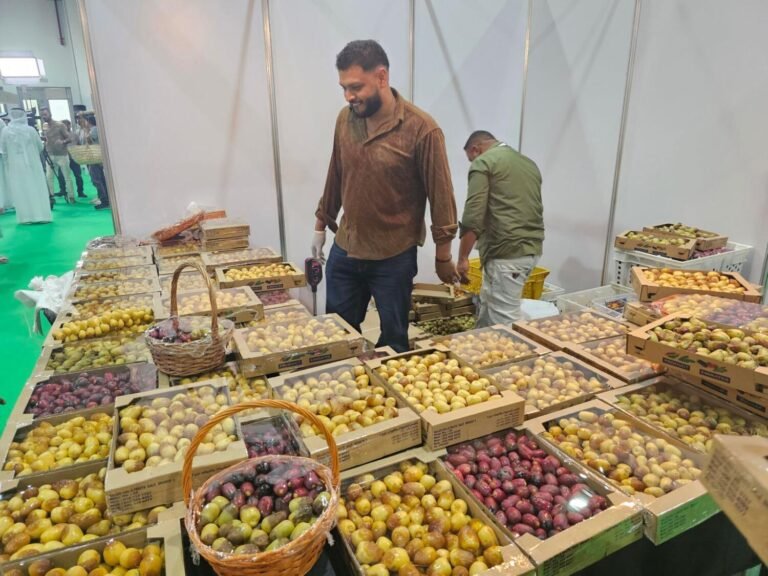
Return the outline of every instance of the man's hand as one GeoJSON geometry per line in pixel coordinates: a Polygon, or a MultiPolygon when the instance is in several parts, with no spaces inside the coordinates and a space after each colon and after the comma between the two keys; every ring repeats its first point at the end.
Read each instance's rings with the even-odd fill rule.
{"type": "Polygon", "coordinates": [[[436,272],[439,278],[443,283],[450,284],[454,284],[459,279],[456,270],[456,266],[451,257],[450,260],[443,262],[436,260],[436,272]]]}
{"type": "Polygon", "coordinates": [[[459,278],[460,283],[465,284],[469,284],[469,280],[468,273],[470,267],[468,258],[460,258],[456,267],[456,271],[459,278]]]}
{"type": "Polygon", "coordinates": [[[324,265],[326,261],[325,256],[323,250],[324,245],[326,241],[326,234],[325,230],[319,231],[315,229],[311,246],[311,251],[312,257],[318,259],[324,265]]]}

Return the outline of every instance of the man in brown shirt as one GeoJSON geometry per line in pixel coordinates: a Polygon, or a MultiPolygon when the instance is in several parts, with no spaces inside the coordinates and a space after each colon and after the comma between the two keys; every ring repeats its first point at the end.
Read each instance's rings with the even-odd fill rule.
{"type": "Polygon", "coordinates": [[[374,296],[381,320],[381,336],[377,345],[389,345],[399,352],[408,350],[407,327],[413,281],[417,271],[416,247],[423,245],[426,236],[425,211],[429,199],[432,223],[431,231],[436,247],[436,273],[443,282],[451,283],[457,279],[450,245],[458,227],[456,210],[443,133],[431,117],[406,100],[389,86],[389,63],[385,52],[376,41],[352,41],[337,56],[336,67],[348,106],[341,111],[336,122],[333,149],[324,192],[316,212],[315,234],[312,246],[312,255],[324,260],[325,227],[329,227],[336,235],[326,267],[327,287],[326,312],[338,314],[358,330],[364,319],[370,297],[374,296]],[[343,214],[339,226],[335,220],[343,207],[343,214]]]}
{"type": "Polygon", "coordinates": [[[68,145],[74,139],[63,123],[53,120],[49,108],[45,107],[41,109],[41,118],[48,126],[45,136],[45,148],[50,160],[46,165],[49,193],[52,197],[54,193],[54,170],[60,171],[65,183],[66,198],[69,203],[75,202],[68,149],[68,145]]]}

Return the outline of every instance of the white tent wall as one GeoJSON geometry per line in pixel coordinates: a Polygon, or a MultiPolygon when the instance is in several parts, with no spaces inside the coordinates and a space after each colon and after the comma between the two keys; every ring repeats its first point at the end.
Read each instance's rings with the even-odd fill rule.
{"type": "Polygon", "coordinates": [[[104,131],[123,233],[141,237],[180,218],[189,202],[227,209],[229,214],[249,221],[253,244],[279,247],[279,237],[261,3],[255,0],[231,0],[225,9],[206,0],[147,0],[140,2],[108,2],[100,0],[85,0],[104,131]]]}
{"type": "Polygon", "coordinates": [[[625,0],[593,0],[589,2],[574,2],[570,0],[538,0],[534,4],[529,55],[527,90],[523,129],[522,152],[537,163],[543,175],[543,196],[546,240],[541,265],[551,270],[548,281],[571,291],[599,285],[606,237],[634,11],[634,2],[625,0]]]}
{"type": "MultiPolygon", "coordinates": [[[[444,132],[458,211],[460,218],[466,198],[468,161],[462,147],[470,133],[478,128],[487,130],[516,148],[519,137],[523,79],[525,36],[528,13],[528,0],[490,0],[479,3],[468,3],[462,0],[425,0],[416,2],[415,19],[415,73],[414,102],[433,116],[444,132]]],[[[436,283],[433,243],[429,234],[425,246],[419,252],[419,280],[436,283]]],[[[454,256],[458,255],[458,238],[453,247],[454,256]]],[[[431,222],[427,210],[427,226],[431,222]]]]}
{"type": "Polygon", "coordinates": [[[768,165],[766,161],[768,121],[768,3],[761,0],[746,0],[727,4],[714,0],[644,0],[640,25],[636,65],[628,121],[615,225],[616,232],[654,223],[681,221],[727,234],[734,241],[756,247],[747,277],[759,283],[768,235],[768,165]]]}
{"type": "MultiPolygon", "coordinates": [[[[372,38],[378,40],[387,52],[390,63],[392,85],[407,93],[409,61],[409,4],[407,0],[384,2],[373,0],[279,0],[270,4],[274,56],[282,182],[285,210],[287,254],[289,259],[300,266],[309,255],[315,220],[314,213],[323,191],[332,148],[335,120],[340,110],[346,105],[335,66],[336,55],[350,40],[372,38]]],[[[318,309],[323,312],[325,301],[325,282],[318,292],[318,309]]],[[[325,251],[326,257],[333,241],[333,233],[328,230],[325,251]]],[[[308,305],[310,296],[309,289],[303,289],[301,299],[308,305]]]]}

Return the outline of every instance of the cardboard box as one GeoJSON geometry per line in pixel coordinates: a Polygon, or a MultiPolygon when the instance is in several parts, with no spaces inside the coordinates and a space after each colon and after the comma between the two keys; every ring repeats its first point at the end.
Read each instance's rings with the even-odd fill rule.
{"type": "Polygon", "coordinates": [[[267,308],[265,306],[263,322],[278,322],[293,319],[309,319],[313,317],[312,313],[300,302],[292,300],[293,304],[288,303],[267,308]]]}
{"type": "MultiPolygon", "coordinates": [[[[423,440],[429,450],[437,450],[456,443],[474,439],[492,432],[520,425],[524,421],[525,400],[513,392],[501,391],[501,398],[486,401],[457,410],[441,414],[430,410],[426,410],[418,414],[421,419],[423,440]]],[[[423,356],[436,352],[446,353],[449,358],[456,358],[462,368],[468,366],[445,349],[434,348],[380,359],[370,360],[365,363],[370,369],[372,378],[380,382],[405,405],[410,405],[403,395],[388,384],[387,379],[377,373],[376,369],[393,359],[410,358],[416,353],[423,356]]],[[[495,384],[493,377],[488,377],[491,384],[495,384]]]]}
{"type": "Polygon", "coordinates": [[[152,258],[152,250],[151,246],[145,245],[127,245],[125,246],[105,246],[89,248],[81,254],[81,260],[92,260],[115,259],[126,258],[145,257],[152,258]]]}
{"type": "MultiPolygon", "coordinates": [[[[191,291],[206,289],[207,285],[205,278],[196,270],[188,270],[181,273],[177,285],[177,293],[179,294],[191,291]]],[[[172,281],[173,274],[166,274],[158,277],[161,289],[161,296],[169,298],[171,293],[172,281]]],[[[215,285],[213,278],[212,281],[215,285]]]]}
{"type": "Polygon", "coordinates": [[[202,221],[199,226],[201,230],[203,241],[208,240],[230,238],[236,237],[249,236],[250,232],[250,226],[243,220],[232,218],[219,218],[202,221]]]}
{"type": "MultiPolygon", "coordinates": [[[[342,469],[349,469],[416,446],[421,444],[420,418],[408,406],[390,392],[386,395],[397,399],[398,416],[363,428],[335,436],[342,469]]],[[[292,389],[298,382],[322,373],[335,373],[340,370],[348,369],[352,371],[357,367],[364,367],[363,363],[355,358],[329,364],[276,377],[271,380],[272,389],[276,397],[284,399],[285,390],[292,389]]],[[[328,446],[323,436],[319,434],[314,436],[303,437],[303,441],[307,448],[311,457],[326,465],[330,464],[328,446]]],[[[369,373],[370,383],[372,387],[378,384],[369,373]]]]}
{"type": "MultiPolygon", "coordinates": [[[[563,352],[551,352],[542,358],[555,360],[560,363],[567,362],[571,363],[588,378],[595,378],[601,383],[603,391],[623,387],[624,383],[613,377],[596,369],[573,357],[563,352]]],[[[543,407],[536,406],[533,400],[529,400],[527,391],[519,391],[511,384],[512,390],[525,399],[525,420],[530,419],[571,406],[579,404],[592,398],[597,394],[594,392],[587,392],[549,406],[543,407]]],[[[510,389],[501,373],[507,370],[512,370],[532,365],[540,359],[539,357],[492,368],[483,372],[489,376],[495,379],[502,389],[510,389]]]]}
{"type": "MultiPolygon", "coordinates": [[[[375,478],[380,479],[392,472],[399,470],[400,463],[420,461],[427,465],[430,473],[439,481],[446,480],[451,484],[455,495],[463,494],[461,485],[454,476],[435,460],[436,454],[417,450],[407,452],[351,470],[342,476],[342,495],[344,495],[348,486],[368,474],[372,474],[375,478]]],[[[535,573],[532,564],[504,532],[489,518],[484,509],[474,499],[466,498],[469,516],[480,520],[493,529],[502,548],[503,564],[478,574],[478,576],[531,576],[535,573]]],[[[350,542],[336,531],[343,547],[347,570],[345,574],[364,576],[365,573],[355,556],[355,552],[350,542]]]]}
{"type": "Polygon", "coordinates": [[[231,269],[236,268],[244,268],[249,266],[225,266],[215,268],[215,273],[216,279],[220,288],[227,288],[241,286],[250,286],[255,293],[287,289],[306,286],[306,278],[303,272],[294,264],[286,262],[281,263],[290,266],[292,272],[286,275],[255,279],[229,280],[226,277],[226,272],[231,269]]]}
{"type": "MultiPolygon", "coordinates": [[[[163,275],[173,274],[179,266],[186,263],[195,264],[202,266],[202,259],[200,255],[176,255],[162,258],[157,261],[158,273],[161,277],[163,275]]],[[[183,270],[195,270],[192,268],[186,268],[183,270]]]]}
{"type": "Polygon", "coordinates": [[[80,555],[87,550],[95,550],[101,553],[109,542],[116,539],[123,543],[127,547],[132,547],[141,549],[149,543],[161,543],[164,553],[163,575],[184,575],[184,562],[179,523],[169,521],[115,535],[110,535],[24,559],[6,563],[2,566],[3,574],[27,574],[28,567],[33,563],[48,561],[52,567],[66,570],[76,565],[80,555]]]}
{"type": "Polygon", "coordinates": [[[135,336],[133,337],[140,339],[145,330],[151,326],[154,320],[168,318],[168,312],[162,305],[159,292],[155,292],[151,294],[151,304],[141,308],[150,308],[152,317],[149,321],[139,325],[144,327],[137,331],[137,325],[121,329],[117,328],[111,328],[110,331],[99,336],[94,336],[89,338],[67,342],[54,339],[54,333],[62,329],[65,324],[75,321],[81,321],[89,319],[92,316],[86,315],[79,316],[74,314],[70,311],[59,313],[51,327],[48,331],[42,345],[44,347],[49,347],[57,349],[67,345],[90,342],[95,342],[110,339],[135,336]]]}
{"type": "Polygon", "coordinates": [[[753,394],[729,387],[725,387],[710,381],[693,378],[680,374],[679,377],[686,383],[694,387],[711,394],[751,413],[760,416],[764,418],[768,418],[768,399],[764,396],[758,396],[753,394]]]}
{"type": "MultiPolygon", "coordinates": [[[[727,245],[728,237],[716,233],[695,228],[696,251],[705,251],[724,247],[727,245]]],[[[659,228],[665,228],[674,227],[676,224],[668,223],[648,227],[644,227],[644,231],[656,232],[664,232],[659,228]]],[[[677,232],[668,231],[667,234],[673,234],[681,237],[690,238],[690,236],[684,235],[677,232]]]]}
{"type": "MultiPolygon", "coordinates": [[[[137,363],[135,364],[95,369],[70,375],[66,374],[44,377],[31,377],[22,389],[15,406],[13,413],[14,420],[19,422],[35,420],[44,416],[36,416],[31,412],[34,407],[30,405],[31,397],[35,390],[54,382],[69,382],[72,386],[73,393],[79,387],[78,380],[83,378],[87,379],[94,376],[102,376],[108,373],[122,377],[127,374],[129,378],[128,386],[132,385],[143,391],[148,391],[156,388],[158,382],[157,369],[153,364],[145,363],[137,363]]],[[[79,407],[63,413],[73,413],[87,408],[84,404],[79,407]]],[[[115,391],[119,394],[124,394],[125,387],[121,386],[115,391]]]]}
{"type": "Polygon", "coordinates": [[[124,268],[119,268],[101,271],[91,271],[79,270],[74,274],[72,285],[89,285],[114,282],[118,282],[125,279],[148,279],[157,277],[157,270],[155,265],[151,264],[149,265],[128,267],[124,268]]]}
{"type": "Polygon", "coordinates": [[[152,254],[125,257],[107,258],[93,259],[88,257],[86,252],[81,260],[76,263],[76,271],[101,271],[119,268],[150,265],[153,263],[152,254]]]}
{"type": "MultiPolygon", "coordinates": [[[[218,307],[218,317],[228,319],[235,323],[244,323],[262,320],[264,316],[264,306],[253,291],[247,285],[235,288],[216,289],[215,293],[229,294],[233,295],[244,294],[247,299],[246,303],[225,307],[218,307]]],[[[177,294],[178,308],[182,307],[186,299],[203,296],[208,309],[197,310],[193,312],[178,314],[182,316],[190,315],[203,316],[210,316],[211,312],[209,296],[207,289],[191,290],[182,294],[177,294]]],[[[171,295],[160,298],[160,313],[162,318],[168,318],[170,314],[171,295]]]]}
{"type": "Polygon", "coordinates": [[[439,304],[448,301],[454,300],[455,296],[455,290],[454,285],[421,283],[414,283],[412,293],[412,300],[415,302],[425,302],[439,304]]]}
{"type": "MultiPolygon", "coordinates": [[[[634,414],[628,410],[620,403],[619,398],[624,397],[628,398],[634,394],[645,394],[645,388],[653,387],[657,393],[661,393],[669,391],[690,396],[694,395],[700,397],[703,412],[713,409],[720,411],[725,410],[727,415],[731,417],[740,417],[750,423],[757,423],[760,419],[725,399],[709,393],[676,378],[662,376],[646,382],[599,394],[598,398],[615,407],[655,427],[667,439],[682,441],[678,436],[656,423],[634,414]]],[[[706,450],[698,450],[692,446],[688,447],[706,454],[706,450]]],[[[719,434],[716,430],[712,430],[711,435],[719,434]]],[[[692,411],[697,409],[693,406],[688,409],[692,411]]]]}
{"type": "Polygon", "coordinates": [[[750,369],[714,360],[709,357],[671,347],[651,340],[650,333],[654,328],[674,319],[690,320],[690,315],[680,313],[668,316],[646,326],[635,330],[628,335],[627,346],[628,353],[658,364],[662,364],[671,371],[711,381],[724,386],[768,398],[768,368],[764,367],[750,369]]]}
{"type": "Polygon", "coordinates": [[[170,241],[153,245],[153,250],[156,261],[169,256],[186,255],[196,255],[201,253],[201,245],[199,241],[191,240],[187,240],[185,241],[170,241]]]}
{"type": "MultiPolygon", "coordinates": [[[[745,288],[744,293],[735,293],[662,286],[650,280],[645,274],[646,267],[634,266],[631,270],[631,277],[632,285],[641,302],[650,302],[676,294],[693,294],[710,295],[730,299],[741,300],[746,302],[761,303],[762,296],[742,275],[736,272],[717,272],[720,274],[732,278],[745,288]]],[[[700,272],[706,274],[711,270],[685,270],[686,274],[700,272]]]]}
{"type": "MultiPolygon", "coordinates": [[[[49,363],[54,355],[61,353],[68,347],[72,347],[76,348],[84,345],[84,343],[69,343],[61,347],[44,346],[37,363],[33,369],[32,376],[42,377],[57,374],[73,374],[87,371],[92,369],[66,371],[61,369],[55,370],[49,367],[49,363]]],[[[144,335],[138,335],[133,341],[129,343],[130,352],[130,358],[135,361],[124,362],[121,364],[106,364],[98,367],[103,368],[119,365],[126,365],[138,363],[152,363],[152,356],[144,341],[144,335]]],[[[101,338],[98,342],[105,342],[110,340],[110,338],[101,338]]],[[[92,341],[84,341],[85,345],[94,343],[92,341]]]]}
{"type": "Polygon", "coordinates": [[[204,265],[209,272],[213,273],[216,267],[248,264],[282,262],[282,256],[269,247],[257,247],[238,250],[226,251],[205,252],[201,254],[204,265]]]}
{"type": "Polygon", "coordinates": [[[235,250],[243,250],[249,248],[250,244],[249,235],[242,235],[244,236],[214,239],[208,240],[204,238],[202,242],[203,253],[208,252],[226,251],[235,250]]]}
{"type": "MultiPolygon", "coordinates": [[[[318,345],[314,344],[284,351],[265,354],[251,351],[246,343],[249,332],[262,328],[245,328],[235,330],[233,339],[237,348],[244,374],[248,377],[282,372],[293,369],[310,366],[318,365],[355,356],[362,352],[364,338],[335,313],[317,317],[318,320],[331,320],[337,323],[346,333],[342,339],[318,345]]],[[[273,326],[289,325],[290,321],[268,325],[273,326]]]]}
{"type": "Polygon", "coordinates": [[[496,366],[514,363],[547,354],[550,350],[503,325],[499,324],[485,328],[476,329],[448,336],[439,336],[422,340],[416,343],[416,349],[426,349],[440,346],[452,351],[456,357],[476,370],[486,370],[496,366]],[[467,342],[467,338],[476,338],[484,333],[490,332],[497,334],[499,338],[519,344],[524,344],[528,346],[528,352],[516,357],[493,360],[489,358],[484,360],[477,358],[480,353],[479,349],[474,351],[477,353],[462,354],[461,350],[468,349],[468,344],[463,345],[459,342],[467,342]]]}
{"type": "MultiPolygon", "coordinates": [[[[643,506],[644,530],[646,537],[657,545],[664,543],[703,522],[718,512],[718,507],[699,480],[696,480],[658,498],[654,498],[645,494],[636,494],[632,497],[643,506]]],[[[662,438],[663,436],[657,429],[599,400],[592,400],[578,406],[550,414],[527,422],[526,427],[537,435],[542,443],[552,445],[561,457],[567,457],[553,441],[549,441],[542,435],[548,428],[548,423],[572,416],[583,410],[591,410],[599,414],[609,412],[620,415],[621,419],[627,421],[633,430],[651,437],[662,438]]],[[[699,453],[691,450],[680,441],[671,441],[682,453],[684,458],[691,459],[699,469],[703,469],[706,457],[699,453]]],[[[584,472],[603,481],[607,479],[601,474],[579,460],[578,464],[584,472]]]]}
{"type": "Polygon", "coordinates": [[[643,326],[656,320],[661,317],[659,313],[651,307],[646,304],[638,302],[629,302],[625,307],[623,315],[624,319],[630,323],[637,326],[643,326]]]}
{"type": "Polygon", "coordinates": [[[80,283],[74,284],[65,298],[70,302],[78,302],[99,299],[92,296],[92,290],[99,288],[110,288],[119,289],[121,292],[120,296],[160,292],[160,286],[156,274],[153,278],[129,279],[112,282],[105,282],[86,286],[80,283]]]}
{"type": "MultiPolygon", "coordinates": [[[[500,529],[534,562],[537,574],[543,576],[569,576],[586,568],[643,537],[642,506],[606,482],[584,473],[579,465],[569,458],[561,461],[562,465],[580,477],[579,481],[587,485],[593,494],[605,497],[611,506],[586,520],[544,540],[528,534],[517,537],[486,508],[486,515],[500,529]]],[[[524,428],[522,432],[534,439],[545,452],[560,457],[551,446],[541,443],[530,430],[524,428]]],[[[479,506],[484,507],[461,481],[457,483],[464,499],[475,501],[479,506]]],[[[445,461],[445,456],[438,461],[452,475],[445,461]]],[[[491,435],[503,438],[506,431],[491,435]]]]}
{"type": "Polygon", "coordinates": [[[513,324],[513,329],[544,345],[552,350],[563,350],[573,342],[562,340],[555,336],[548,333],[540,328],[539,323],[547,321],[567,321],[580,324],[585,323],[579,318],[584,318],[586,315],[604,320],[610,323],[615,333],[604,336],[600,338],[591,338],[572,343],[580,343],[613,337],[624,334],[629,330],[626,324],[617,320],[591,310],[570,312],[550,317],[527,321],[518,321],[513,324]]]}
{"type": "MultiPolygon", "coordinates": [[[[20,419],[9,423],[0,439],[0,484],[4,485],[6,481],[16,478],[20,481],[25,482],[29,479],[33,479],[40,474],[46,474],[54,470],[71,470],[89,461],[79,462],[46,471],[28,473],[21,475],[17,474],[12,470],[5,470],[11,445],[15,442],[22,442],[29,433],[42,426],[57,426],[75,418],[82,417],[88,419],[97,414],[105,414],[111,417],[114,410],[114,404],[106,405],[38,419],[33,421],[29,419],[20,419]]],[[[105,465],[106,459],[100,459],[101,465],[105,465]]]]}
{"type": "Polygon", "coordinates": [[[595,355],[595,348],[614,344],[621,352],[626,353],[627,346],[626,341],[628,336],[620,336],[581,344],[567,344],[565,351],[581,359],[626,383],[636,383],[657,376],[666,370],[663,366],[647,362],[641,359],[634,359],[637,364],[633,369],[629,370],[621,365],[614,364],[595,355]]]}
{"type": "MultiPolygon", "coordinates": [[[[637,238],[629,238],[627,234],[640,231],[628,231],[619,235],[615,238],[614,247],[621,250],[630,251],[634,250],[659,255],[678,260],[688,260],[692,258],[696,247],[696,239],[687,239],[685,243],[680,245],[663,244],[649,240],[637,238]]],[[[674,239],[679,239],[680,237],[675,235],[654,231],[653,235],[663,238],[674,239]]]]}
{"type": "Polygon", "coordinates": [[[58,315],[63,316],[68,315],[74,318],[90,317],[110,310],[144,306],[149,307],[153,307],[155,300],[155,293],[146,293],[144,294],[138,294],[112,297],[76,302],[65,301],[62,306],[58,315]]]}
{"type": "Polygon", "coordinates": [[[768,457],[768,439],[756,437],[715,436],[714,450],[708,462],[701,479],[711,495],[726,515],[744,536],[751,547],[764,563],[768,564],[768,538],[766,538],[766,518],[768,518],[768,468],[766,464],[768,457]]]}
{"type": "MultiPolygon", "coordinates": [[[[121,433],[120,419],[116,416],[111,450],[105,484],[108,507],[115,514],[124,514],[176,501],[183,500],[181,478],[183,461],[147,468],[129,474],[121,467],[115,467],[114,454],[118,446],[118,438],[121,433]]],[[[247,452],[237,417],[235,417],[237,440],[233,442],[223,451],[218,451],[208,455],[198,455],[194,457],[192,477],[193,488],[197,488],[214,474],[247,458],[247,452]]],[[[177,394],[203,386],[211,386],[213,382],[207,382],[118,397],[115,404],[115,414],[135,401],[161,397],[172,397],[177,394]]],[[[225,380],[220,378],[217,385],[229,399],[229,391],[225,380]]]]}

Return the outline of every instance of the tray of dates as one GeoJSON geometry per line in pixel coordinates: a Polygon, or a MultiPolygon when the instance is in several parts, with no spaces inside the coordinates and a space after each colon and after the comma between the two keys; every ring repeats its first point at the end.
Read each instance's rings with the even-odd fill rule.
{"type": "Polygon", "coordinates": [[[526,430],[509,430],[451,447],[441,461],[478,503],[484,507],[502,529],[535,563],[538,569],[548,574],[573,574],[641,538],[643,534],[641,505],[603,481],[590,477],[572,459],[559,457],[552,448],[539,442],[531,432],[526,430]]]}
{"type": "Polygon", "coordinates": [[[641,302],[649,302],[675,294],[704,294],[757,303],[761,301],[762,295],[740,274],[736,272],[723,272],[708,270],[676,270],[665,268],[649,268],[636,266],[631,269],[631,277],[632,285],[641,302]]]}
{"type": "Polygon", "coordinates": [[[155,294],[151,293],[120,296],[98,299],[64,304],[58,315],[69,315],[75,317],[89,317],[123,309],[132,308],[153,307],[155,300],[155,294]]]}
{"type": "Polygon", "coordinates": [[[116,309],[87,317],[83,316],[74,317],[67,314],[59,314],[47,335],[43,346],[58,346],[63,344],[109,337],[124,337],[143,333],[155,319],[156,315],[157,303],[150,307],[131,307],[116,309]]]}
{"type": "Polygon", "coordinates": [[[223,379],[227,382],[231,399],[233,404],[247,401],[267,398],[271,398],[271,392],[267,378],[262,376],[250,378],[245,376],[237,362],[227,362],[216,369],[191,376],[171,378],[171,385],[183,385],[197,383],[217,379],[223,379]]]}
{"type": "Polygon", "coordinates": [[[258,293],[306,286],[306,279],[304,273],[294,264],[287,262],[276,262],[248,265],[216,267],[215,272],[217,283],[221,288],[243,286],[249,286],[258,293]]]}
{"type": "MultiPolygon", "coordinates": [[[[234,288],[228,288],[215,290],[215,295],[219,316],[224,317],[237,323],[243,323],[262,319],[264,315],[263,306],[260,300],[248,286],[234,288]]],[[[196,315],[208,315],[212,312],[207,288],[196,290],[191,290],[177,295],[179,316],[196,315]]],[[[168,315],[171,297],[169,295],[161,298],[161,305],[168,315]]]]}
{"type": "MultiPolygon", "coordinates": [[[[179,277],[177,288],[178,293],[182,293],[191,291],[195,291],[207,288],[207,281],[195,270],[190,272],[182,272],[179,277]]],[[[159,277],[159,280],[162,296],[170,298],[171,285],[173,274],[166,274],[159,277]]]]}
{"type": "Polygon", "coordinates": [[[759,436],[768,438],[768,425],[765,421],[739,409],[732,404],[687,385],[682,381],[675,379],[662,377],[653,381],[623,388],[601,394],[599,398],[654,426],[668,435],[681,441],[698,452],[711,453],[715,434],[742,436],[759,436]]]}
{"type": "MultiPolygon", "coordinates": [[[[317,415],[323,425],[335,438],[342,471],[421,444],[421,432],[420,419],[410,408],[376,379],[372,379],[368,370],[358,359],[355,358],[274,377],[270,381],[275,397],[297,404],[308,409],[317,415]]],[[[328,448],[320,429],[297,415],[295,419],[310,456],[324,463],[328,461],[328,448]]]]}
{"type": "Polygon", "coordinates": [[[581,344],[571,344],[566,347],[567,352],[626,383],[634,383],[654,377],[665,371],[664,367],[631,355],[627,354],[627,336],[620,336],[581,344]]]}
{"type": "Polygon", "coordinates": [[[43,348],[40,358],[33,371],[33,375],[40,376],[88,371],[93,369],[138,363],[153,362],[149,350],[143,340],[143,336],[129,335],[127,336],[113,336],[68,343],[60,347],[47,346],[43,348]]]}
{"type": "Polygon", "coordinates": [[[501,390],[493,377],[481,374],[443,348],[434,348],[373,360],[365,361],[374,379],[384,384],[403,404],[411,407],[421,418],[425,444],[432,450],[440,449],[459,441],[470,440],[492,431],[500,430],[522,424],[524,416],[524,399],[510,390],[501,390]]]}
{"type": "Polygon", "coordinates": [[[628,330],[626,325],[616,320],[592,311],[581,311],[577,312],[571,312],[535,320],[514,322],[513,329],[554,350],[563,350],[568,344],[588,342],[626,334],[628,330]]]}
{"type": "Polygon", "coordinates": [[[160,291],[160,286],[157,277],[150,278],[137,278],[115,281],[90,284],[76,283],[67,296],[68,301],[73,302],[78,302],[86,300],[94,300],[117,296],[152,293],[160,291]]]}
{"type": "Polygon", "coordinates": [[[75,276],[73,282],[80,285],[89,285],[107,282],[116,282],[133,279],[149,279],[157,277],[157,271],[155,265],[145,265],[132,267],[112,269],[111,270],[87,272],[81,270],[75,276]]]}
{"type": "Polygon", "coordinates": [[[86,256],[77,264],[76,271],[82,271],[87,272],[96,271],[100,271],[138,266],[144,266],[153,264],[151,253],[149,256],[145,255],[122,257],[98,258],[93,258],[86,252],[86,256]]]}
{"type": "Polygon", "coordinates": [[[269,247],[246,248],[248,249],[208,252],[202,253],[203,262],[209,272],[214,272],[215,268],[220,266],[250,264],[282,262],[282,256],[269,247]]]}
{"type": "Polygon", "coordinates": [[[552,445],[562,454],[578,462],[584,471],[602,480],[606,479],[624,493],[636,499],[643,505],[646,536],[656,544],[660,544],[699,524],[719,511],[699,480],[705,461],[704,455],[691,449],[679,440],[671,439],[656,428],[600,400],[592,400],[583,404],[529,421],[526,426],[543,442],[552,445]]]}

